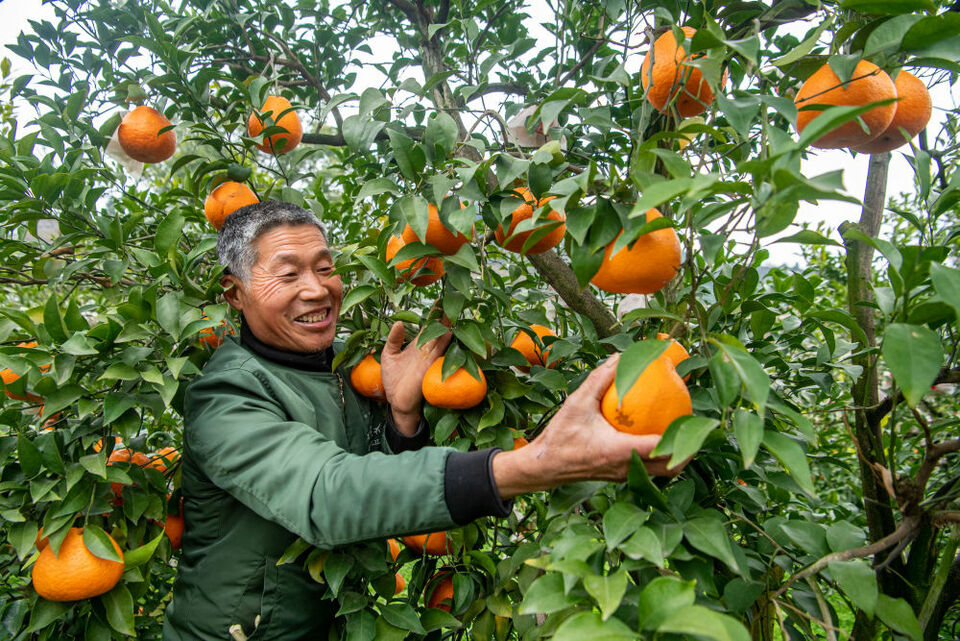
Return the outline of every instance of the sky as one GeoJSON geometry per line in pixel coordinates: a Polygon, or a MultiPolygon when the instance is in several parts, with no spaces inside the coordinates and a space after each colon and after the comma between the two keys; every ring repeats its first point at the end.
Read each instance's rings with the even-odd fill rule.
{"type": "MultiPolygon", "coordinates": [[[[782,264],[796,264],[801,254],[797,245],[772,243],[775,238],[790,235],[796,232],[802,223],[814,224],[824,221],[832,231],[830,235],[834,240],[840,240],[836,230],[843,221],[857,221],[860,215],[860,205],[840,201],[824,200],[818,204],[802,203],[793,226],[778,236],[765,240],[765,245],[771,252],[772,262],[782,264]]],[[[859,199],[863,194],[869,160],[868,155],[853,155],[845,150],[813,150],[801,167],[805,176],[813,176],[838,169],[843,170],[844,185],[847,193],[859,199]]],[[[29,27],[28,20],[55,20],[52,8],[42,5],[40,0],[0,0],[0,45],[15,42],[18,34],[29,27]]],[[[889,170],[887,195],[890,197],[913,189],[913,172],[902,151],[894,151],[889,170]]],[[[960,87],[954,87],[952,97],[950,89],[944,87],[932,95],[936,110],[927,131],[933,136],[943,119],[943,114],[936,109],[937,105],[947,106],[957,104],[960,87]]],[[[4,48],[1,53],[13,61],[14,76],[31,71],[27,64],[4,48]]],[[[381,77],[376,71],[369,75],[359,74],[356,87],[378,86],[381,77]]],[[[384,59],[383,51],[377,46],[378,58],[384,59]]],[[[801,36],[808,25],[800,25],[801,36]]],[[[541,13],[534,10],[531,15],[541,13]]]]}

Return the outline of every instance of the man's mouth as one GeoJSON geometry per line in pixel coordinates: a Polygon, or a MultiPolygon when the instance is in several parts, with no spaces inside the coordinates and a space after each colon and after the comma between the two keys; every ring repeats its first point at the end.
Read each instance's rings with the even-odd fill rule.
{"type": "Polygon", "coordinates": [[[321,311],[308,313],[295,318],[295,322],[306,324],[316,323],[325,321],[329,314],[329,308],[321,311]]]}

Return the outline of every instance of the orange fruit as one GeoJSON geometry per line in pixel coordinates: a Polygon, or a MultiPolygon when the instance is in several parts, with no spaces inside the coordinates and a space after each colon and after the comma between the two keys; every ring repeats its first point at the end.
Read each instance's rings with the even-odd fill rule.
{"type": "Polygon", "coordinates": [[[144,467],[153,468],[163,473],[179,459],[179,453],[174,447],[166,447],[159,450],[154,457],[148,457],[149,461],[144,467]]]}
{"type": "Polygon", "coordinates": [[[207,219],[214,228],[219,230],[227,217],[239,208],[260,202],[256,195],[246,184],[233,181],[226,181],[217,186],[206,198],[204,204],[204,212],[207,219]]]}
{"type": "Polygon", "coordinates": [[[453,603],[453,590],[452,575],[446,572],[438,572],[431,581],[433,585],[430,591],[427,603],[427,608],[435,608],[449,612],[453,603]]]}
{"type": "MultiPolygon", "coordinates": [[[[714,92],[704,79],[701,70],[687,63],[697,56],[689,56],[677,42],[672,30],[664,33],[656,39],[651,49],[647,51],[641,66],[641,83],[649,102],[661,112],[666,112],[672,101],[681,117],[687,118],[703,113],[714,99],[714,92]]],[[[686,36],[692,38],[696,31],[693,27],[686,26],[681,28],[686,36]]]]}
{"type": "MultiPolygon", "coordinates": [[[[612,241],[606,248],[600,268],[590,281],[595,285],[606,292],[622,293],[651,294],[657,292],[665,286],[676,276],[681,264],[681,247],[674,229],[665,227],[640,236],[631,246],[624,247],[611,257],[611,252],[616,240],[612,241]]],[[[651,209],[646,212],[646,222],[663,216],[657,209],[651,209]]]]}
{"type": "Polygon", "coordinates": [[[162,114],[152,107],[140,105],[125,115],[121,122],[117,131],[118,142],[126,154],[135,160],[146,163],[157,163],[165,161],[173,155],[177,142],[176,135],[173,129],[160,133],[161,129],[171,126],[171,122],[162,114]]]}
{"type": "MultiPolygon", "coordinates": [[[[847,106],[860,106],[897,97],[897,91],[894,83],[884,71],[872,63],[862,59],[857,65],[850,81],[844,85],[829,64],[824,64],[806,80],[799,90],[794,100],[798,108],[817,105],[815,109],[799,110],[797,118],[797,128],[800,133],[828,106],[840,105],[847,106]]],[[[859,117],[870,132],[865,131],[858,120],[849,121],[828,132],[815,141],[812,146],[825,149],[853,147],[863,145],[879,136],[888,128],[894,117],[897,107],[895,102],[887,105],[874,107],[859,117]]]]}
{"type": "MultiPolygon", "coordinates": [[[[405,226],[401,235],[405,244],[416,241],[420,241],[430,245],[446,255],[452,255],[457,253],[462,245],[470,241],[469,237],[458,232],[454,232],[446,228],[440,219],[437,208],[432,204],[428,204],[428,211],[429,221],[424,240],[419,239],[409,224],[405,226]]],[[[466,207],[462,203],[461,208],[466,207]]]]}
{"type": "Polygon", "coordinates": [[[267,97],[259,111],[263,118],[256,112],[251,113],[248,119],[248,135],[255,138],[268,126],[272,124],[286,129],[286,133],[276,133],[266,137],[258,146],[262,151],[278,155],[290,152],[300,143],[303,133],[302,126],[296,111],[292,110],[292,104],[284,97],[271,95],[267,97]]]}
{"type": "MultiPolygon", "coordinates": [[[[143,467],[149,466],[151,462],[150,458],[146,454],[125,448],[114,450],[108,458],[107,465],[112,465],[116,463],[131,463],[143,467]]],[[[111,487],[116,498],[110,502],[114,505],[120,505],[123,503],[122,496],[122,490],[123,484],[118,482],[112,482],[111,487]]]]}
{"type": "MultiPolygon", "coordinates": [[[[433,283],[441,279],[444,273],[443,261],[439,258],[433,256],[416,259],[412,258],[398,262],[396,266],[401,275],[400,280],[406,279],[416,286],[425,286],[433,283]]],[[[401,236],[392,236],[389,241],[386,248],[386,259],[388,264],[406,243],[401,236]]]]}
{"type": "Polygon", "coordinates": [[[873,154],[891,151],[905,144],[924,129],[932,114],[932,103],[930,95],[924,82],[909,72],[902,70],[898,73],[894,83],[898,99],[894,116],[889,126],[877,137],[862,145],[851,147],[853,151],[873,154]],[[909,137],[905,137],[901,129],[905,129],[909,137]]]}
{"type": "MultiPolygon", "coordinates": [[[[526,331],[518,330],[517,334],[509,346],[521,352],[526,359],[531,365],[540,365],[545,366],[549,356],[549,348],[542,348],[536,343],[526,331]]],[[[530,327],[540,340],[547,336],[557,337],[557,334],[549,328],[538,324],[533,324],[530,327]]],[[[529,371],[530,368],[521,366],[517,368],[524,371],[529,371]]],[[[552,363],[547,367],[553,367],[556,363],[552,363]]]]}
{"type": "Polygon", "coordinates": [[[451,553],[452,550],[445,531],[416,535],[402,537],[403,543],[414,552],[423,555],[440,556],[451,553]]]}
{"type": "MultiPolygon", "coordinates": [[[[223,336],[228,335],[235,335],[234,328],[228,326],[226,321],[221,321],[220,327],[227,329],[221,331],[221,335],[217,334],[212,327],[203,329],[199,332],[198,341],[202,344],[214,349],[218,348],[223,342],[223,336]]],[[[203,320],[208,320],[208,316],[203,316],[203,320]]]]}
{"type": "Polygon", "coordinates": [[[395,594],[398,594],[404,590],[406,584],[404,578],[398,573],[396,573],[395,578],[396,586],[395,590],[395,594]]]}
{"type": "MultiPolygon", "coordinates": [[[[16,394],[8,389],[4,389],[6,394],[10,399],[32,402],[39,402],[43,400],[40,396],[27,392],[23,395],[16,394]]],[[[7,367],[0,372],[0,380],[2,380],[5,386],[9,385],[20,379],[20,375],[15,373],[7,367]]],[[[16,345],[16,347],[31,348],[37,347],[38,343],[35,341],[23,342],[16,345]]],[[[50,370],[50,364],[38,366],[42,373],[50,370]]]]}
{"type": "MultiPolygon", "coordinates": [[[[670,341],[670,344],[660,357],[669,358],[675,367],[684,360],[691,357],[685,348],[668,334],[664,333],[657,333],[656,339],[664,341],[670,341]]],[[[682,379],[686,382],[689,378],[689,374],[682,379]]]]}
{"type": "Polygon", "coordinates": [[[681,416],[692,414],[692,402],[687,387],[675,370],[673,362],[669,359],[661,356],[648,365],[625,395],[622,404],[618,404],[618,397],[615,382],[611,384],[601,401],[601,411],[608,422],[619,431],[635,434],[662,434],[673,420],[681,416]]]}
{"type": "Polygon", "coordinates": [[[174,551],[181,549],[182,538],[184,530],[184,519],[181,504],[181,510],[180,514],[168,514],[164,526],[164,531],[170,540],[172,548],[174,551]]]}
{"type": "Polygon", "coordinates": [[[524,446],[529,445],[529,441],[523,436],[518,436],[513,439],[513,450],[519,449],[524,446]]]}
{"type": "Polygon", "coordinates": [[[71,528],[59,549],[59,554],[55,554],[49,546],[44,546],[32,570],[33,587],[41,597],[51,601],[73,601],[90,598],[103,594],[111,590],[119,581],[124,571],[123,554],[115,540],[109,538],[121,561],[115,561],[102,559],[92,554],[83,543],[82,528],[71,528]]]}
{"type": "Polygon", "coordinates": [[[49,544],[49,538],[43,535],[43,527],[41,526],[38,530],[35,540],[35,546],[38,551],[42,549],[49,544]]]}
{"type": "Polygon", "coordinates": [[[382,401],[386,401],[381,375],[381,365],[372,354],[368,354],[351,370],[350,379],[351,384],[358,393],[366,397],[382,401]]]}
{"type": "Polygon", "coordinates": [[[389,552],[393,560],[396,561],[401,551],[400,544],[395,538],[391,538],[386,540],[389,548],[389,552]]]}
{"type": "Polygon", "coordinates": [[[553,198],[552,196],[543,198],[538,201],[526,187],[522,187],[513,191],[525,201],[510,214],[510,225],[506,232],[500,224],[495,232],[495,236],[497,243],[509,251],[517,253],[525,253],[530,255],[541,254],[558,245],[563,239],[566,230],[564,213],[552,209],[538,220],[542,221],[533,229],[523,232],[513,233],[519,223],[532,217],[534,210],[539,208],[553,198]],[[525,252],[522,251],[527,240],[532,235],[548,225],[552,225],[552,229],[525,252]],[[559,225],[548,221],[559,221],[559,225]]]}
{"type": "Polygon", "coordinates": [[[436,407],[452,409],[468,409],[481,403],[487,395],[487,384],[483,371],[478,369],[479,379],[475,378],[463,367],[456,369],[446,380],[441,380],[441,374],[444,357],[440,357],[429,367],[422,381],[422,392],[425,400],[436,407]]]}

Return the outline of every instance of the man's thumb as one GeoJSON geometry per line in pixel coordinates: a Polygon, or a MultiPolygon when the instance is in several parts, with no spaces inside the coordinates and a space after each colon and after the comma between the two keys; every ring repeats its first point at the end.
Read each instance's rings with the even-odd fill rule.
{"type": "Polygon", "coordinates": [[[400,351],[402,347],[405,335],[404,327],[402,321],[397,321],[392,326],[388,335],[383,351],[385,353],[396,353],[400,351]]]}
{"type": "Polygon", "coordinates": [[[619,360],[619,354],[615,354],[609,358],[602,364],[592,371],[576,391],[576,394],[595,398],[599,401],[613,382],[616,371],[616,366],[619,360]]]}

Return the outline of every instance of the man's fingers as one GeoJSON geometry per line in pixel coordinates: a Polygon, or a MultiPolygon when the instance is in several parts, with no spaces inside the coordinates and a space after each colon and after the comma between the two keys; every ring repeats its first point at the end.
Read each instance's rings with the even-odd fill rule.
{"type": "Polygon", "coordinates": [[[599,402],[607,390],[614,380],[616,368],[619,358],[619,354],[615,354],[609,358],[602,364],[592,371],[572,396],[582,396],[595,399],[599,402]]]}
{"type": "Polygon", "coordinates": [[[438,357],[443,354],[453,338],[453,332],[448,332],[427,343],[427,347],[431,356],[438,357]]]}
{"type": "Polygon", "coordinates": [[[401,350],[405,336],[404,327],[402,321],[397,321],[392,325],[383,349],[383,354],[388,355],[393,355],[399,353],[401,350]]]}

